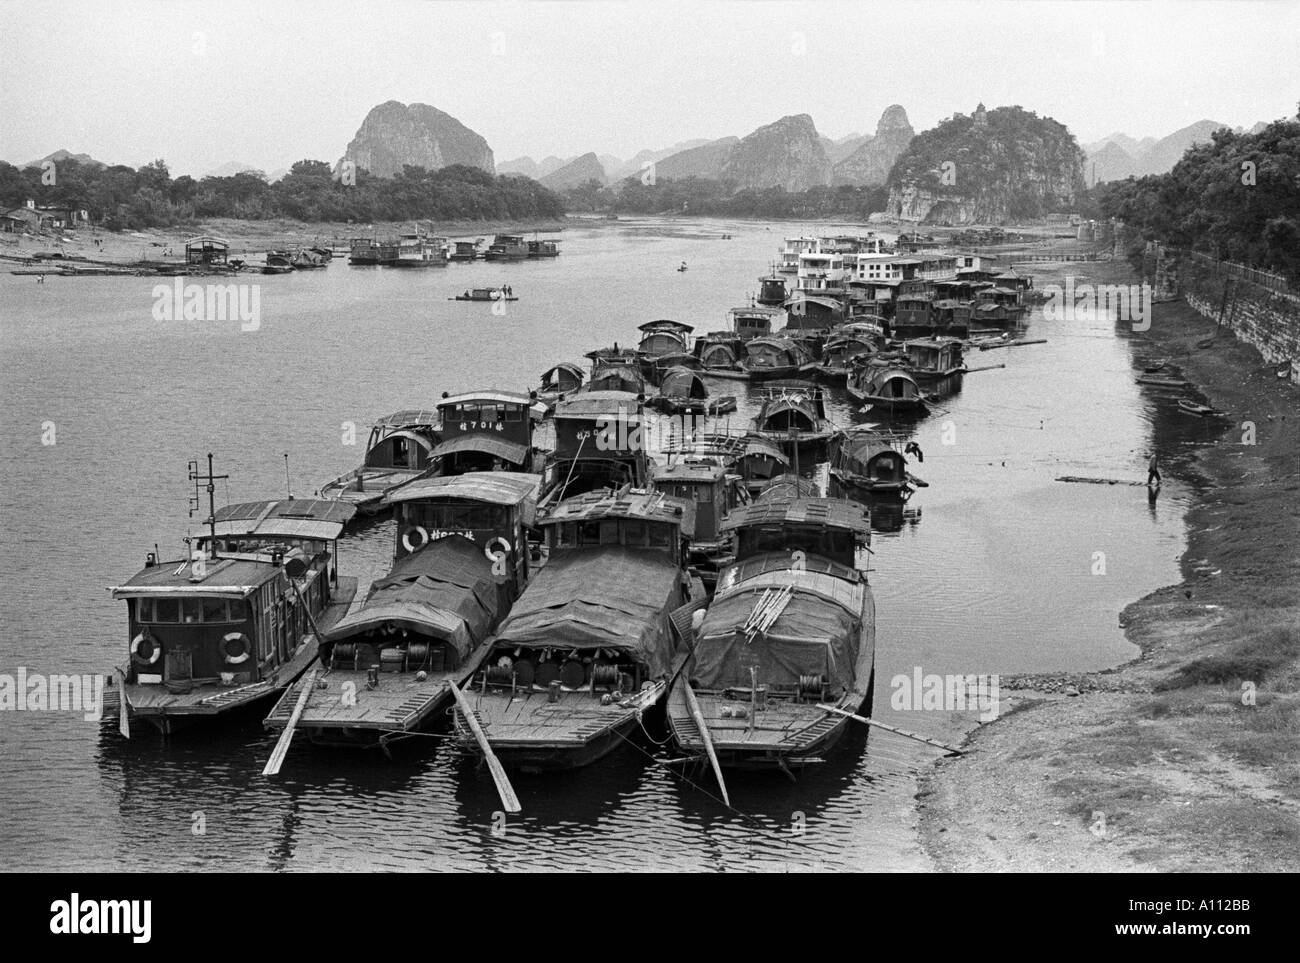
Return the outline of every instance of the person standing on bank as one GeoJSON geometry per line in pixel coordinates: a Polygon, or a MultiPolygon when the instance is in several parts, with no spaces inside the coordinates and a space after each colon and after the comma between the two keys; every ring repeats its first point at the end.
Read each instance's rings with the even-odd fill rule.
{"type": "Polygon", "coordinates": [[[1148,466],[1148,476],[1147,483],[1148,487],[1159,487],[1161,483],[1161,476],[1159,471],[1158,456],[1155,452],[1152,452],[1149,459],[1148,466]]]}

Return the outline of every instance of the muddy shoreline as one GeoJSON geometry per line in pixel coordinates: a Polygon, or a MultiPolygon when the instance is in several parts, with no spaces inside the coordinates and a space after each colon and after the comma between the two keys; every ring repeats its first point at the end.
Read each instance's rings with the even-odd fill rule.
{"type": "MultiPolygon", "coordinates": [[[[1118,668],[1067,679],[1027,677],[1011,681],[1015,696],[1010,712],[969,734],[963,757],[943,759],[921,779],[917,798],[921,841],[936,869],[947,871],[1294,871],[1300,847],[1300,518],[1300,389],[1276,378],[1274,365],[1180,301],[1156,305],[1150,331],[1133,335],[1137,357],[1160,357],[1214,406],[1231,414],[1197,451],[1185,479],[1197,493],[1187,517],[1188,543],[1180,562],[1182,582],[1159,589],[1124,608],[1120,623],[1142,654],[1118,668]]],[[[1100,280],[1135,281],[1127,269],[1115,263],[1100,280]]]]}

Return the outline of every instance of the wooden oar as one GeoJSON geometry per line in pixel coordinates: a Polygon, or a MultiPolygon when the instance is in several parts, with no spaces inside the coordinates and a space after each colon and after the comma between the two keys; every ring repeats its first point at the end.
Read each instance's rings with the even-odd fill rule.
{"type": "Polygon", "coordinates": [[[963,750],[941,743],[928,737],[922,736],[848,711],[837,707],[823,704],[818,704],[817,708],[842,715],[862,723],[880,728],[930,745],[944,750],[952,754],[965,755],[963,750]]]}
{"type": "Polygon", "coordinates": [[[686,702],[689,710],[701,735],[705,750],[713,770],[725,804],[730,807],[729,793],[724,779],[723,774],[705,719],[694,692],[689,683],[689,679],[684,678],[680,681],[683,686],[686,702]]]}
{"type": "Polygon", "coordinates": [[[129,740],[131,736],[129,717],[130,708],[126,690],[126,678],[124,672],[118,667],[115,671],[119,689],[119,730],[122,736],[129,740]]]}
{"type": "Polygon", "coordinates": [[[454,681],[448,678],[447,683],[464,718],[467,726],[478,743],[493,779],[505,811],[511,813],[519,813],[522,808],[501,764],[494,753],[486,736],[474,715],[473,708],[454,681]]]}
{"type": "Polygon", "coordinates": [[[278,774],[291,743],[297,723],[306,707],[315,685],[318,669],[313,668],[307,675],[291,716],[262,772],[264,776],[278,774]]]}

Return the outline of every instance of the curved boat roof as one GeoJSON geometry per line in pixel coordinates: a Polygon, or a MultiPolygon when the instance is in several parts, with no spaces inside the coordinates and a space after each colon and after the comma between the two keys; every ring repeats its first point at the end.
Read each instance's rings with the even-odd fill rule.
{"type": "Polygon", "coordinates": [[[450,499],[478,501],[502,505],[517,505],[526,503],[535,498],[542,480],[540,475],[516,472],[492,471],[465,472],[459,475],[418,478],[387,493],[384,500],[389,503],[450,499]]]}
{"type": "Polygon", "coordinates": [[[439,458],[454,453],[470,451],[481,451],[503,459],[513,464],[524,464],[529,450],[528,446],[486,433],[477,432],[469,434],[459,435],[444,441],[437,445],[430,454],[430,458],[439,458]]]}
{"type": "Polygon", "coordinates": [[[354,505],[332,499],[287,499],[283,500],[250,502],[224,506],[214,513],[216,536],[277,536],[332,540],[336,539],[357,511],[354,505]]]}
{"type": "Polygon", "coordinates": [[[686,333],[694,330],[693,326],[685,323],[669,319],[661,319],[650,321],[638,326],[638,330],[648,333],[655,331],[673,331],[679,333],[686,333]]]}
{"type": "Polygon", "coordinates": [[[490,402],[516,404],[527,406],[534,402],[530,395],[493,389],[488,389],[483,391],[467,392],[443,398],[438,403],[438,408],[442,409],[455,404],[473,402],[490,402]]]}
{"type": "Polygon", "coordinates": [[[205,559],[203,565],[204,577],[192,581],[193,568],[190,560],[163,562],[144,568],[121,586],[110,587],[113,599],[146,597],[188,595],[243,599],[283,570],[268,560],[246,558],[231,558],[205,559]]]}
{"type": "Polygon", "coordinates": [[[572,374],[581,381],[585,376],[585,371],[583,366],[574,362],[560,362],[547,369],[541,376],[542,383],[546,383],[555,372],[564,371],[572,374]]]}
{"type": "Polygon", "coordinates": [[[677,366],[669,369],[662,380],[660,387],[661,395],[676,398],[708,398],[708,392],[704,383],[696,371],[682,366],[677,366]]]}
{"type": "Polygon", "coordinates": [[[492,573],[492,565],[478,544],[457,534],[436,540],[397,560],[388,574],[374,583],[363,604],[323,634],[324,641],[335,642],[390,624],[396,628],[435,635],[453,645],[463,657],[488,636],[500,610],[500,590],[492,573]]]}
{"type": "Polygon", "coordinates": [[[824,498],[787,498],[754,503],[739,507],[727,514],[720,527],[720,531],[726,532],[757,525],[800,525],[842,529],[858,533],[870,533],[869,513],[864,506],[846,499],[824,498]]]}
{"type": "Polygon", "coordinates": [[[436,410],[420,409],[407,409],[381,417],[375,421],[374,427],[434,426],[440,422],[440,415],[436,410]]]}
{"type": "Polygon", "coordinates": [[[624,391],[598,390],[578,392],[555,405],[555,418],[576,417],[612,417],[618,414],[640,415],[643,405],[636,394],[624,391]]]}

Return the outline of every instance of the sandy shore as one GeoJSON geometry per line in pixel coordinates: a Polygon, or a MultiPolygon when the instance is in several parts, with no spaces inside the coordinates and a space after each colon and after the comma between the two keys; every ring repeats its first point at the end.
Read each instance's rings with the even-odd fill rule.
{"type": "MultiPolygon", "coordinates": [[[[1300,389],[1279,380],[1257,351],[1225,334],[1206,350],[1195,343],[1215,334],[1215,327],[1180,301],[1157,305],[1142,353],[1166,359],[1232,418],[1225,432],[1196,456],[1198,497],[1187,519],[1189,544],[1181,562],[1182,580],[1129,605],[1120,618],[1141,656],[1116,670],[1077,678],[1078,697],[1059,695],[1059,679],[1026,679],[1011,712],[972,733],[964,757],[942,760],[922,782],[918,800],[923,845],[939,869],[951,871],[1295,871],[1300,862],[1300,514],[1300,389]],[[1245,420],[1256,425],[1256,445],[1242,444],[1245,420]]],[[[1089,266],[1097,280],[1129,281],[1119,263],[1089,266]]]]}

